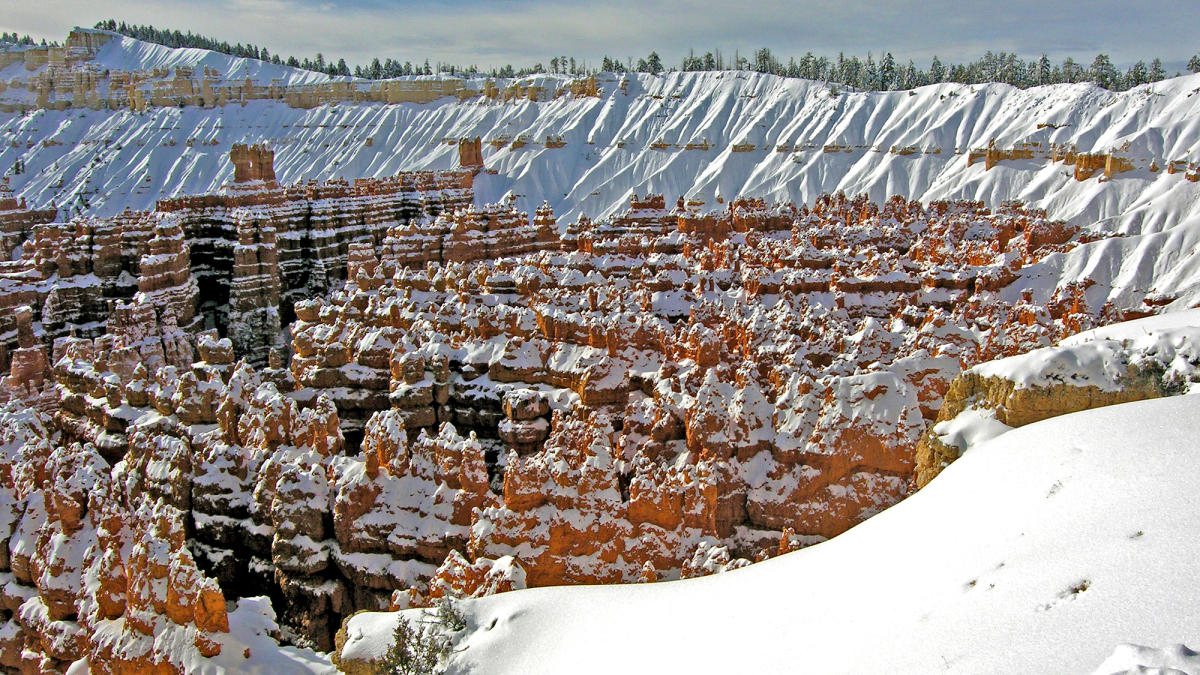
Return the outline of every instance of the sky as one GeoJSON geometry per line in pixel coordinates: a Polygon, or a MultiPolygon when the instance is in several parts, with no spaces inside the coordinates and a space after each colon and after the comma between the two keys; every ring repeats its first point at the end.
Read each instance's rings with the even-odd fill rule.
{"type": "Polygon", "coordinates": [[[683,56],[718,49],[730,57],[766,46],[783,61],[809,51],[828,56],[891,52],[898,59],[926,67],[935,53],[944,61],[972,61],[988,50],[1014,52],[1027,59],[1046,53],[1056,62],[1068,56],[1087,65],[1097,53],[1106,52],[1119,67],[1159,56],[1171,73],[1182,69],[1190,57],[1200,51],[1200,0],[1084,0],[1069,2],[1058,0],[751,0],[679,0],[675,2],[552,0],[353,0],[43,0],[20,3],[3,0],[13,6],[0,10],[0,29],[60,41],[73,25],[91,26],[103,18],[195,32],[227,41],[253,43],[283,56],[345,58],[352,67],[375,57],[474,65],[486,70],[500,65],[529,66],[562,54],[596,65],[602,55],[636,60],[655,49],[667,66],[678,66],[683,56]]]}

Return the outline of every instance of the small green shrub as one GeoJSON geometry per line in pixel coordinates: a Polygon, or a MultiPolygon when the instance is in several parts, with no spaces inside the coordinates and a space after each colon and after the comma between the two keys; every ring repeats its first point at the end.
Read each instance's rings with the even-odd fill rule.
{"type": "Polygon", "coordinates": [[[432,616],[439,625],[451,632],[459,632],[466,628],[466,616],[456,608],[451,598],[443,597],[440,601],[432,614],[432,616]]]}
{"type": "Polygon", "coordinates": [[[393,635],[393,643],[380,663],[383,672],[392,673],[396,675],[436,675],[442,672],[442,668],[451,651],[450,640],[439,633],[438,629],[433,625],[410,621],[404,616],[400,617],[393,635]]]}

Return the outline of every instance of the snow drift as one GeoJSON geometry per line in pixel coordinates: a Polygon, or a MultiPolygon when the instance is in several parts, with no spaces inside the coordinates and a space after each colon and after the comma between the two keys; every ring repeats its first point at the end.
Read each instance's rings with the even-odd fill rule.
{"type": "MultiPolygon", "coordinates": [[[[470,626],[457,637],[451,672],[495,673],[620,672],[781,672],[798,667],[810,672],[1086,672],[1105,662],[1105,674],[1143,664],[1195,668],[1195,654],[1124,647],[1106,661],[1119,643],[1166,645],[1193,638],[1200,629],[1200,585],[1192,572],[1200,503],[1192,481],[1200,465],[1191,434],[1200,422],[1200,398],[1181,396],[1076,413],[1023,427],[972,448],[923,491],[833,540],[740,570],[698,579],[639,586],[535,589],[464,603],[470,626]]],[[[393,624],[366,613],[350,620],[345,656],[377,652],[393,624]]]]}

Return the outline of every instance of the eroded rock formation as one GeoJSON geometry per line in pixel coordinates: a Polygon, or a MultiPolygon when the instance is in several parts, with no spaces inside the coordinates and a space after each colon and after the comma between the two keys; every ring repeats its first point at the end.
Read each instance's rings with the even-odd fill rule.
{"type": "MultiPolygon", "coordinates": [[[[721,572],[832,536],[907,495],[913,484],[917,443],[956,375],[977,362],[1049,343],[1095,322],[1080,289],[1067,289],[1040,305],[1030,296],[1008,305],[999,293],[1024,266],[1074,245],[1075,229],[1011,205],[994,212],[974,203],[871,202],[835,194],[803,207],[740,199],[711,214],[649,196],[632,198],[630,210],[611,219],[573,223],[562,235],[548,206],[530,218],[509,205],[450,207],[470,195],[460,174],[415,174],[380,183],[282,188],[259,175],[222,195],[177,200],[160,208],[139,255],[133,295],[112,305],[102,333],[58,336],[49,352],[39,345],[32,308],[16,312],[17,347],[4,391],[35,404],[10,452],[84,457],[113,496],[110,510],[128,524],[130,547],[114,549],[101,525],[75,530],[77,550],[95,550],[96,575],[110,582],[95,602],[108,620],[125,615],[124,630],[185,630],[200,657],[221,650],[216,598],[267,594],[296,641],[329,650],[341,619],[359,610],[425,606],[443,597],[464,597],[546,584],[652,581],[721,572]],[[204,327],[208,289],[222,287],[229,298],[225,334],[204,327]],[[350,228],[345,209],[402,208],[415,212],[405,224],[366,214],[367,230],[350,228]],[[163,569],[180,576],[181,597],[152,596],[163,569]],[[156,538],[178,543],[144,556],[135,543],[156,538]],[[229,233],[228,274],[212,233],[229,233]],[[316,222],[328,223],[326,244],[316,245],[316,222]],[[330,201],[328,219],[308,211],[330,201]]],[[[130,654],[106,624],[87,623],[85,601],[72,616],[67,602],[33,584],[16,608],[23,650],[55,667],[84,654],[137,669],[162,660],[155,652],[130,654]],[[53,626],[34,621],[34,599],[61,607],[53,626]],[[69,629],[74,648],[30,642],[69,629]]],[[[40,518],[27,490],[19,508],[40,518]]]]}
{"type": "MultiPolygon", "coordinates": [[[[212,326],[233,336],[238,354],[266,366],[271,350],[286,351],[281,330],[292,318],[294,301],[323,295],[345,281],[349,248],[356,243],[379,248],[387,237],[412,230],[438,232],[439,246],[434,255],[416,248],[413,261],[474,258],[516,254],[557,244],[552,213],[533,221],[510,206],[474,207],[470,172],[405,172],[393,178],[282,187],[274,178],[273,153],[265,147],[236,145],[230,153],[235,179],[222,193],[163,200],[153,213],[130,212],[111,218],[78,218],[66,223],[51,222],[55,212],[28,211],[0,193],[0,242],[13,260],[0,265],[0,308],[31,307],[34,333],[46,348],[65,336],[99,337],[112,311],[140,292],[159,314],[157,321],[172,321],[188,333],[212,326]],[[484,242],[476,233],[487,232],[484,242]]],[[[0,368],[9,368],[8,352],[18,347],[13,312],[0,316],[0,368]]]]}

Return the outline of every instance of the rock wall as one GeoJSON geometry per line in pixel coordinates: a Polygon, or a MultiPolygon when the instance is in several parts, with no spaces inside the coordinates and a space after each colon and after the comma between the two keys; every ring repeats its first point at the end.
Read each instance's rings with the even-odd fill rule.
{"type": "MultiPolygon", "coordinates": [[[[230,153],[235,165],[241,165],[242,181],[231,184],[223,194],[194,196],[160,201],[156,211],[176,214],[196,246],[197,257],[204,261],[193,269],[206,301],[209,326],[224,330],[231,320],[230,312],[248,312],[252,307],[232,308],[232,288],[259,288],[264,295],[277,298],[276,305],[284,325],[291,320],[294,301],[322,295],[345,281],[347,256],[351,245],[362,242],[378,248],[392,227],[421,227],[428,219],[469,207],[473,201],[470,172],[407,172],[388,179],[360,179],[351,183],[335,181],[283,187],[273,180],[269,149],[241,146],[230,153]],[[252,233],[272,230],[274,242],[264,240],[272,235],[252,233]],[[248,233],[254,234],[250,240],[240,241],[248,233]],[[251,256],[239,264],[238,256],[251,256]]],[[[235,340],[240,355],[255,349],[255,363],[264,363],[261,345],[244,347],[235,340]]]]}
{"type": "Polygon", "coordinates": [[[999,423],[1003,428],[1019,427],[1057,416],[1105,406],[1184,393],[1199,378],[1195,364],[1200,357],[1194,342],[1200,330],[1190,326],[1161,328],[1151,325],[1111,337],[1084,333],[1056,345],[976,367],[961,373],[950,385],[936,420],[926,429],[916,448],[916,488],[926,485],[967,449],[972,425],[999,423]]]}
{"type": "Polygon", "coordinates": [[[258,181],[272,183],[276,181],[274,169],[274,152],[266,147],[258,145],[233,144],[230,153],[230,159],[234,166],[234,183],[242,183],[258,181]]]}
{"type": "Polygon", "coordinates": [[[483,169],[483,162],[481,141],[480,137],[475,137],[473,140],[464,138],[459,140],[458,144],[459,156],[459,166],[465,169],[483,169]]]}
{"type": "Polygon", "coordinates": [[[229,296],[229,316],[228,333],[236,347],[253,363],[264,364],[268,362],[270,351],[283,348],[279,311],[281,287],[275,229],[269,225],[265,226],[247,218],[238,220],[238,242],[234,247],[234,259],[229,296]]]}
{"type": "Polygon", "coordinates": [[[57,215],[57,209],[31,210],[27,208],[24,199],[19,200],[14,197],[10,188],[8,176],[0,180],[0,261],[11,261],[16,248],[29,237],[34,226],[54,221],[57,215]]]}
{"type": "Polygon", "coordinates": [[[82,218],[65,223],[36,223],[13,251],[20,250],[14,260],[0,264],[0,308],[10,311],[0,312],[0,339],[4,346],[0,367],[8,367],[7,353],[16,343],[12,310],[23,305],[32,309],[32,326],[37,339],[47,348],[58,338],[73,335],[96,337],[104,332],[105,321],[114,303],[128,300],[142,287],[177,312],[185,324],[192,321],[195,309],[187,275],[189,260],[187,243],[177,225],[155,214],[126,213],[111,219],[82,218]],[[144,261],[147,266],[145,276],[139,270],[144,261]]]}
{"type": "Polygon", "coordinates": [[[986,149],[972,149],[968,151],[968,167],[981,159],[985,161],[985,170],[989,170],[1003,162],[1012,162],[1023,160],[1046,161],[1074,166],[1073,176],[1076,181],[1086,181],[1101,172],[1105,181],[1117,175],[1140,169],[1156,173],[1164,163],[1170,168],[1189,165],[1188,162],[1166,161],[1161,157],[1126,157],[1118,150],[1099,153],[1079,153],[1073,144],[1044,143],[1040,141],[1028,141],[1005,148],[997,147],[993,138],[986,149]]]}
{"type": "Polygon", "coordinates": [[[72,662],[83,658],[99,673],[186,672],[186,660],[218,656],[230,627],[223,595],[214,580],[200,572],[187,546],[187,511],[180,508],[180,492],[167,481],[149,485],[141,472],[161,462],[162,456],[185,451],[183,444],[142,440],[133,444],[123,461],[112,467],[91,444],[49,445],[46,417],[10,404],[0,412],[4,420],[4,456],[0,463],[0,490],[5,494],[4,555],[0,573],[6,580],[0,617],[4,622],[0,644],[0,665],[10,672],[63,672],[72,662]]]}

